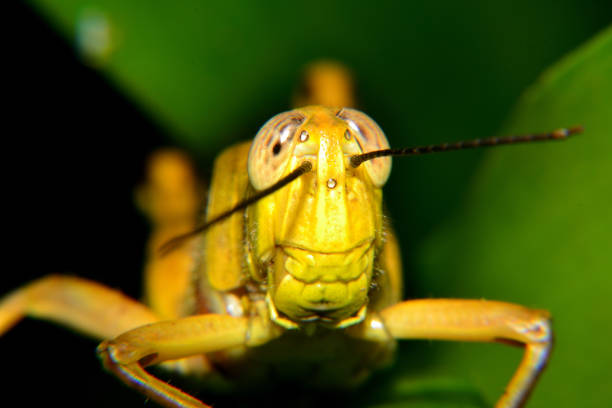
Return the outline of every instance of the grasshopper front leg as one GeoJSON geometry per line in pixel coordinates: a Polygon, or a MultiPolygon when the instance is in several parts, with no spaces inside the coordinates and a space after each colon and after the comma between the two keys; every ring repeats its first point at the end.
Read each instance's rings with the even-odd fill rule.
{"type": "Polygon", "coordinates": [[[242,346],[253,346],[265,343],[280,334],[280,329],[272,327],[259,317],[235,317],[217,314],[206,314],[150,324],[135,329],[125,333],[112,340],[104,341],[98,348],[98,352],[106,368],[115,374],[125,383],[141,392],[157,402],[168,407],[203,408],[208,406],[185,393],[159,380],[146,372],[144,367],[166,361],[242,346]]]}
{"type": "Polygon", "coordinates": [[[519,305],[496,301],[444,299],[425,299],[419,300],[405,301],[383,309],[380,313],[380,317],[373,315],[359,328],[353,329],[352,335],[376,338],[382,336],[381,331],[385,330],[386,334],[398,339],[430,339],[463,341],[496,342],[524,345],[525,351],[521,363],[506,388],[505,392],[496,404],[496,408],[516,408],[521,407],[531,391],[548,360],[552,346],[552,331],[547,311],[529,309],[519,305]]]}

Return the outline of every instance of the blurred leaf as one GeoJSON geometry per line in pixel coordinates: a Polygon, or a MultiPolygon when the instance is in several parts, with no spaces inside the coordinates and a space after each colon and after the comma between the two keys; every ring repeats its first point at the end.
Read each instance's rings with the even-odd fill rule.
{"type": "Polygon", "coordinates": [[[415,370],[413,374],[401,376],[395,375],[391,377],[373,381],[371,385],[376,386],[367,386],[367,392],[360,392],[365,395],[358,399],[358,406],[375,407],[402,407],[419,408],[423,407],[468,408],[483,408],[489,406],[479,391],[471,384],[462,379],[454,378],[449,378],[443,374],[434,377],[426,375],[419,371],[415,370]]]}
{"type": "Polygon", "coordinates": [[[301,67],[315,58],[330,57],[342,60],[356,71],[363,102],[369,104],[367,111],[382,122],[389,132],[388,123],[419,115],[420,121],[393,132],[393,142],[399,143],[398,136],[412,130],[413,137],[430,129],[432,134],[467,129],[489,131],[513,99],[512,93],[519,91],[538,69],[591,32],[595,12],[576,0],[555,9],[556,23],[544,27],[540,21],[551,16],[550,5],[525,1],[530,12],[524,12],[511,1],[492,6],[486,1],[439,4],[424,1],[376,4],[348,0],[299,2],[238,0],[233,2],[189,0],[169,2],[102,0],[30,0],[64,35],[86,62],[100,70],[121,88],[179,143],[193,150],[225,147],[229,142],[250,137],[268,117],[287,107],[301,67]],[[499,60],[515,59],[511,76],[499,60]],[[476,119],[465,120],[480,108],[488,114],[476,119]],[[483,86],[483,91],[471,92],[477,86],[483,86]],[[542,41],[523,41],[535,37],[542,41]]]}
{"type": "MultiPolygon", "coordinates": [[[[454,219],[429,237],[422,246],[421,271],[434,297],[448,296],[497,299],[550,310],[554,318],[556,345],[551,362],[533,396],[532,407],[601,407],[612,401],[612,378],[609,374],[610,359],[609,343],[612,333],[609,316],[612,287],[612,166],[612,29],[608,29],[553,67],[524,95],[501,134],[517,134],[581,124],[585,127],[585,133],[566,142],[528,145],[496,149],[488,152],[464,204],[454,219]]],[[[518,354],[498,345],[460,345],[445,348],[444,365],[471,379],[493,401],[500,395],[503,385],[518,362],[518,354]]]]}

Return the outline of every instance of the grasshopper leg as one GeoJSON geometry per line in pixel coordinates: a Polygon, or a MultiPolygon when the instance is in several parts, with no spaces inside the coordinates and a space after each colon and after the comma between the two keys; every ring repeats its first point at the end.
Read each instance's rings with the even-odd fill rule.
{"type": "Polygon", "coordinates": [[[157,316],[144,305],[114,290],[97,283],[80,278],[58,275],[48,275],[16,290],[0,300],[0,335],[8,330],[21,319],[27,316],[49,320],[72,328],[97,339],[111,338],[132,328],[157,321],[157,316]]]}
{"type": "Polygon", "coordinates": [[[143,367],[162,362],[236,347],[262,344],[279,334],[278,330],[265,323],[260,317],[247,318],[216,314],[206,314],[149,324],[127,332],[112,340],[104,341],[98,348],[98,352],[106,368],[115,374],[127,385],[137,389],[155,401],[167,407],[203,408],[207,406],[196,399],[146,373],[143,367]]]}
{"type": "MultiPolygon", "coordinates": [[[[98,340],[113,338],[126,331],[161,320],[149,308],[117,291],[95,282],[71,276],[49,275],[16,290],[0,300],[0,336],[25,317],[30,317],[48,320],[71,328],[98,340]]],[[[165,369],[193,373],[202,375],[211,370],[210,363],[202,356],[163,363],[165,369]]]]}
{"type": "MultiPolygon", "coordinates": [[[[481,300],[425,299],[402,302],[382,310],[380,316],[388,333],[394,338],[407,339],[430,339],[489,342],[498,342],[524,345],[525,352],[522,361],[506,388],[505,392],[496,404],[496,408],[514,408],[522,406],[546,364],[552,347],[552,331],[547,311],[529,309],[519,305],[502,302],[481,300]]],[[[377,327],[370,323],[368,327],[377,327]]]]}
{"type": "Polygon", "coordinates": [[[171,149],[162,149],[152,154],[149,158],[146,171],[146,182],[136,190],[135,198],[139,208],[149,219],[151,226],[151,233],[147,246],[147,260],[144,272],[144,297],[147,304],[163,320],[181,317],[194,312],[191,286],[193,282],[194,258],[195,250],[191,244],[183,245],[168,253],[162,254],[159,249],[164,243],[177,236],[193,230],[196,226],[203,193],[198,181],[195,169],[187,155],[179,150],[171,149]]]}
{"type": "Polygon", "coordinates": [[[123,365],[115,363],[108,353],[102,353],[103,363],[105,367],[125,383],[136,389],[162,405],[166,406],[190,408],[209,408],[209,406],[174,387],[165,382],[161,381],[150,374],[138,363],[134,363],[123,365]]]}

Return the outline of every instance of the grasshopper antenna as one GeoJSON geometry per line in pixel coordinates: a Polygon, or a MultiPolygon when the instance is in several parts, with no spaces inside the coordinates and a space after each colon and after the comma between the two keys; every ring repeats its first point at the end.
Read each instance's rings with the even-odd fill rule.
{"type": "Polygon", "coordinates": [[[385,156],[409,156],[433,153],[459,150],[484,147],[490,147],[502,145],[557,140],[564,140],[573,135],[583,132],[583,126],[575,126],[570,128],[562,128],[551,132],[545,133],[521,135],[504,137],[494,137],[483,139],[477,139],[465,141],[460,141],[452,143],[445,143],[425,146],[411,147],[399,149],[386,149],[368,152],[361,154],[352,156],[350,160],[351,166],[355,168],[366,161],[385,156]]]}
{"type": "MultiPolygon", "coordinates": [[[[547,133],[532,134],[503,137],[496,137],[423,146],[411,147],[399,149],[386,149],[374,151],[352,156],[350,160],[351,166],[355,168],[366,161],[385,156],[409,156],[441,152],[484,147],[489,147],[512,144],[557,140],[564,140],[583,131],[583,126],[576,126],[569,128],[563,128],[547,133]]],[[[191,231],[173,238],[165,243],[159,248],[159,252],[163,255],[175,249],[185,241],[190,239],[214,225],[226,219],[236,212],[243,210],[250,205],[282,188],[304,174],[312,170],[312,164],[305,160],[302,164],[285,177],[273,185],[254,194],[223,213],[219,214],[191,231]]]]}
{"type": "Polygon", "coordinates": [[[304,161],[294,170],[286,176],[271,186],[252,195],[236,205],[232,208],[215,216],[191,231],[181,235],[176,236],[165,243],[159,248],[159,252],[164,255],[175,249],[185,241],[190,239],[214,225],[228,218],[233,214],[244,209],[250,205],[271,194],[277,191],[301,176],[306,173],[312,171],[312,163],[309,161],[304,161]]]}

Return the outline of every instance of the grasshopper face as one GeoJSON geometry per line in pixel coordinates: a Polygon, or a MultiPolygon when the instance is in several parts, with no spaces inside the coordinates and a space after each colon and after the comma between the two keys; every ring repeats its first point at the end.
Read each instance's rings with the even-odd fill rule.
{"type": "Polygon", "coordinates": [[[362,113],[349,109],[339,110],[315,106],[298,109],[278,115],[269,121],[256,136],[249,155],[249,177],[255,189],[264,189],[307,160],[314,169],[286,187],[256,203],[248,213],[248,236],[256,263],[266,270],[257,273],[268,278],[268,303],[274,319],[281,325],[293,327],[305,322],[318,322],[337,327],[344,327],[361,321],[365,313],[376,255],[382,244],[382,187],[388,176],[391,165],[391,158],[376,159],[358,168],[352,168],[348,160],[352,155],[389,147],[386,138],[374,121],[362,113]]]}

